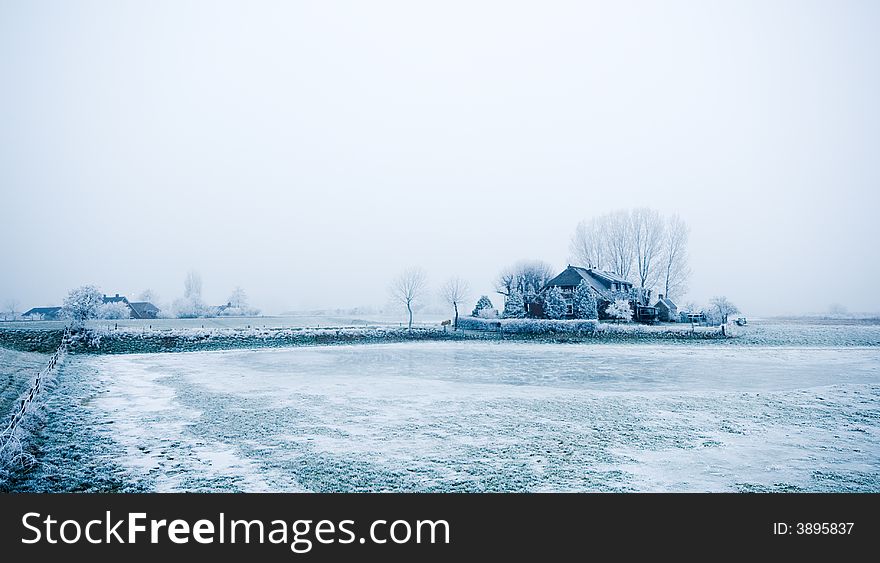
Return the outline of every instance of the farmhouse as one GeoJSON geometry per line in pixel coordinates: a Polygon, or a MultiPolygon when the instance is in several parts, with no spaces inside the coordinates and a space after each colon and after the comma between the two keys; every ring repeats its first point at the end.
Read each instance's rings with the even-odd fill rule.
{"type": "Polygon", "coordinates": [[[130,302],[129,305],[132,311],[132,318],[147,319],[156,319],[159,312],[159,309],[151,303],[147,302],[130,302]]]}
{"type": "Polygon", "coordinates": [[[21,315],[24,320],[56,320],[60,319],[61,307],[35,307],[25,312],[21,315]]]}
{"type": "Polygon", "coordinates": [[[679,321],[679,316],[676,304],[667,297],[662,294],[659,294],[657,303],[655,304],[655,308],[657,309],[659,320],[665,322],[675,322],[679,321]]]}
{"type": "Polygon", "coordinates": [[[634,290],[632,283],[615,273],[593,268],[585,268],[569,265],[566,269],[548,282],[544,288],[559,287],[566,302],[567,310],[567,316],[573,316],[573,304],[572,299],[575,288],[584,280],[593,290],[596,294],[600,319],[607,318],[604,313],[607,305],[617,299],[627,299],[634,312],[634,319],[643,322],[652,322],[656,320],[657,312],[655,308],[647,305],[651,290],[642,291],[634,290]]]}
{"type": "Polygon", "coordinates": [[[132,319],[156,319],[159,309],[149,302],[129,302],[125,296],[120,296],[118,293],[111,297],[104,294],[103,299],[104,304],[120,302],[125,304],[128,308],[132,319]]]}

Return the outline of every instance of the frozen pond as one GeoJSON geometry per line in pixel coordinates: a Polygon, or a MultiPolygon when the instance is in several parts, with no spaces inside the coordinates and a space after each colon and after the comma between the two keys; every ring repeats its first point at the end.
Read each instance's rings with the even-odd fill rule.
{"type": "Polygon", "coordinates": [[[342,491],[722,491],[755,490],[880,491],[880,351],[876,348],[817,348],[529,344],[497,342],[447,342],[164,354],[71,357],[62,374],[66,397],[53,399],[69,421],[46,450],[61,452],[65,441],[84,442],[82,456],[94,466],[114,466],[120,475],[153,490],[342,491]]]}

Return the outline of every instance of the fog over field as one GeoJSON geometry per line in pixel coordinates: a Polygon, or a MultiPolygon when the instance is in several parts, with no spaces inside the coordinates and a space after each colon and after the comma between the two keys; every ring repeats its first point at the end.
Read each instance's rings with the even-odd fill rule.
{"type": "Polygon", "coordinates": [[[221,303],[240,284],[263,313],[386,304],[389,280],[410,264],[424,267],[434,288],[454,274],[467,279],[475,296],[493,291],[492,280],[501,268],[521,258],[543,259],[561,269],[569,262],[569,241],[578,221],[617,209],[650,206],[665,214],[678,213],[690,226],[691,300],[703,303],[714,295],[729,295],[744,312],[763,315],[826,310],[835,301],[854,311],[880,311],[876,288],[880,155],[880,3],[790,1],[769,2],[481,2],[0,2],[0,210],[0,299],[15,298],[25,307],[59,304],[69,288],[90,282],[130,296],[150,287],[167,300],[180,296],[186,271],[201,272],[206,302],[221,303]]]}

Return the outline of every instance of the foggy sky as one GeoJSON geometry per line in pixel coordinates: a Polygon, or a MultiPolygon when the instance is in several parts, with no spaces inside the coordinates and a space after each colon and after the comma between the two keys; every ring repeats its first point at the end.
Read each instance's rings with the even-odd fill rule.
{"type": "Polygon", "coordinates": [[[651,2],[11,2],[0,2],[0,301],[16,297],[24,308],[60,303],[68,288],[88,282],[130,296],[151,287],[167,301],[181,295],[187,270],[201,272],[206,302],[221,303],[238,284],[264,312],[386,304],[389,280],[408,265],[424,266],[435,289],[452,274],[468,279],[475,295],[490,293],[497,270],[520,258],[541,258],[562,269],[568,262],[568,241],[579,220],[620,208],[648,206],[684,217],[691,226],[692,302],[725,293],[748,314],[824,311],[835,301],[855,311],[880,311],[877,289],[880,185],[880,3],[863,1],[651,2]]]}

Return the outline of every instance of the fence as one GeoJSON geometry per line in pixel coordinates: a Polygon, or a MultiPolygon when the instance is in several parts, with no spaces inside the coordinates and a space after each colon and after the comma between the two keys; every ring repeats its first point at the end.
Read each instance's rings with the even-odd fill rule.
{"type": "Polygon", "coordinates": [[[23,396],[18,407],[16,407],[7,426],[0,433],[0,466],[4,462],[12,462],[18,457],[24,454],[20,439],[17,431],[32,409],[35,400],[43,389],[50,375],[66,354],[70,336],[69,330],[65,330],[60,345],[50,358],[46,366],[38,372],[30,388],[23,396]]]}

